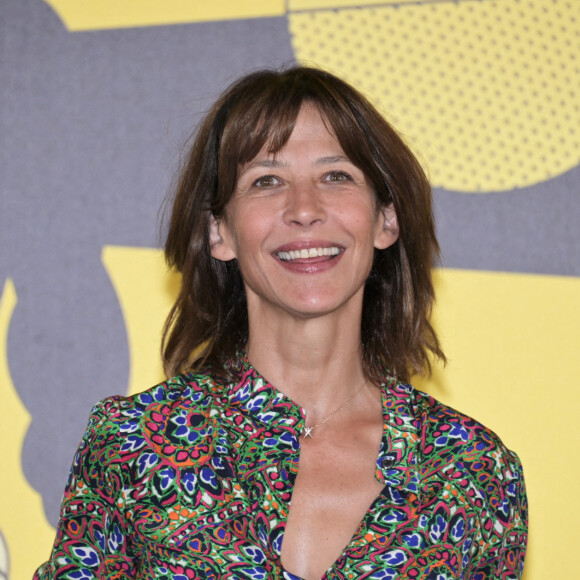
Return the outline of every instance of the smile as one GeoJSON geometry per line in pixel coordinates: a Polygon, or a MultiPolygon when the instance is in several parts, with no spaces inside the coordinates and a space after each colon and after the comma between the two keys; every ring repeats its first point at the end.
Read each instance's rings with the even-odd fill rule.
{"type": "Polygon", "coordinates": [[[276,256],[283,261],[288,261],[321,257],[327,256],[330,257],[337,256],[341,251],[338,247],[332,246],[334,247],[307,248],[296,250],[276,252],[276,256]]]}

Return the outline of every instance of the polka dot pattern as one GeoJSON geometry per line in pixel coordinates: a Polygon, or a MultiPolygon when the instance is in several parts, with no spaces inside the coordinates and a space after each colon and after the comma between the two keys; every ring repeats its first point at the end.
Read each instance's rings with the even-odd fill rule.
{"type": "Polygon", "coordinates": [[[434,185],[457,191],[472,192],[504,191],[545,181],[576,166],[580,160],[580,3],[575,0],[489,0],[478,2],[469,1],[404,4],[328,10],[293,11],[289,15],[289,25],[296,56],[300,61],[317,65],[339,74],[366,92],[405,136],[420,158],[425,159],[434,185]]]}

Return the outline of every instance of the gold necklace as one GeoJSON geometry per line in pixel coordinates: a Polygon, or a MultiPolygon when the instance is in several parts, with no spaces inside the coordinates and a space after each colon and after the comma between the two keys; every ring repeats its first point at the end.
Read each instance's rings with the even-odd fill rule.
{"type": "Polygon", "coordinates": [[[345,401],[334,411],[324,419],[318,423],[310,427],[305,426],[301,434],[301,438],[313,438],[312,431],[316,428],[321,426],[327,422],[331,419],[338,413],[342,410],[349,406],[363,389],[366,385],[366,379],[357,390],[354,394],[345,401]]]}

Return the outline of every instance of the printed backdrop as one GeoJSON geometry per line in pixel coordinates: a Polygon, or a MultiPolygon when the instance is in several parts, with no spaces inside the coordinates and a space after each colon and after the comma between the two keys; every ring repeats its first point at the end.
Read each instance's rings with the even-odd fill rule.
{"type": "Polygon", "coordinates": [[[159,358],[160,327],[180,280],[165,270],[159,249],[159,210],[172,181],[184,142],[215,96],[242,72],[297,61],[329,69],[361,88],[405,136],[428,169],[432,181],[443,260],[436,274],[438,301],[434,316],[450,361],[446,369],[436,367],[433,378],[416,380],[416,385],[489,425],[520,455],[525,468],[531,512],[531,535],[525,580],[574,577],[580,502],[576,493],[580,366],[580,1],[571,0],[367,0],[359,6],[348,0],[163,0],[0,0],[0,464],[0,579],[24,580],[49,554],[66,474],[92,404],[107,395],[140,391],[163,378],[159,358]]]}

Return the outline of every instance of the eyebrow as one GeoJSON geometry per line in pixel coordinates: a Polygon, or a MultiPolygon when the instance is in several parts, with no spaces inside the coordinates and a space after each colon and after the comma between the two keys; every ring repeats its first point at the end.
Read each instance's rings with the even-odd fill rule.
{"type": "MultiPolygon", "coordinates": [[[[274,168],[287,166],[285,163],[277,159],[261,159],[259,160],[254,160],[243,167],[243,173],[250,169],[258,167],[263,168],[274,168]]],[[[330,164],[340,162],[344,162],[353,163],[350,159],[344,155],[337,155],[333,156],[328,156],[322,157],[314,161],[313,165],[317,166],[330,164]]]]}
{"type": "Polygon", "coordinates": [[[344,162],[353,163],[350,159],[344,155],[338,155],[334,156],[328,156],[320,158],[315,161],[314,165],[322,165],[335,163],[340,162],[344,162]]]}
{"type": "Polygon", "coordinates": [[[274,168],[286,165],[279,160],[273,159],[261,159],[259,160],[255,160],[243,166],[243,172],[256,167],[274,168]]]}

